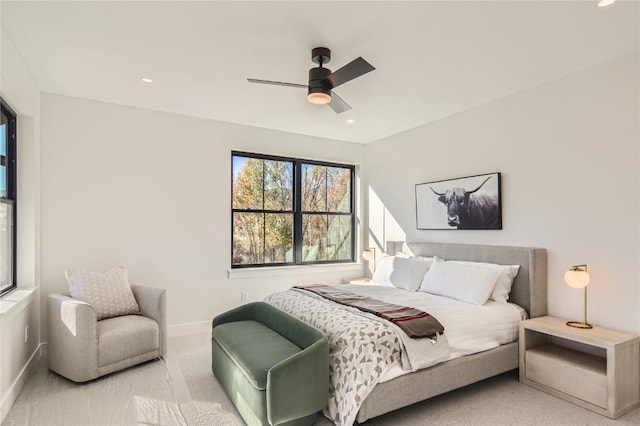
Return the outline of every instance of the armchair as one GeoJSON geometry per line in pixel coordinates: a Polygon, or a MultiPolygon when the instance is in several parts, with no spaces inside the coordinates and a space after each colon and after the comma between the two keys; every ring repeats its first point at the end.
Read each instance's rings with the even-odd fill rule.
{"type": "Polygon", "coordinates": [[[140,315],[125,315],[99,320],[93,306],[85,302],[72,298],[67,294],[49,294],[48,299],[48,365],[51,370],[75,382],[84,382],[146,361],[164,356],[167,350],[166,291],[158,288],[130,285],[140,309],[140,315]]]}

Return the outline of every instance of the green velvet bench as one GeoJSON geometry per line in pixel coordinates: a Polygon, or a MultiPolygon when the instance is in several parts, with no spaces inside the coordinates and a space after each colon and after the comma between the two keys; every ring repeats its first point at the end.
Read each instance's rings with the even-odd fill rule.
{"type": "Polygon", "coordinates": [[[212,369],[215,376],[245,421],[250,426],[258,425],[285,426],[311,425],[316,419],[317,415],[327,404],[329,388],[329,360],[327,339],[319,330],[265,302],[257,302],[244,305],[215,317],[212,326],[212,369]]]}

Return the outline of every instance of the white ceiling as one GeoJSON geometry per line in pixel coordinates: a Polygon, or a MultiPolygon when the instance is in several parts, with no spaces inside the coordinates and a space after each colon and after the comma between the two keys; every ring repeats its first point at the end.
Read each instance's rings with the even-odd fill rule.
{"type": "Polygon", "coordinates": [[[143,1],[14,2],[0,1],[2,25],[43,91],[328,138],[364,143],[376,140],[639,50],[639,2],[619,1],[610,8],[598,9],[594,1],[524,1],[323,2],[189,2],[143,1]],[[246,77],[306,84],[312,47],[324,46],[332,49],[332,60],[328,67],[335,70],[361,55],[377,69],[336,89],[337,93],[354,109],[339,115],[326,106],[310,105],[303,89],[252,84],[246,82],[246,77]],[[140,82],[141,76],[153,77],[151,86],[140,82]]]}

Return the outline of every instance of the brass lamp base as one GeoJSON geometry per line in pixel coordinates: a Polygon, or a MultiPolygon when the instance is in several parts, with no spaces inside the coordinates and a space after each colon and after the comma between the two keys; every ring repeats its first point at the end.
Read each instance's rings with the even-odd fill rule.
{"type": "Polygon", "coordinates": [[[568,321],[567,320],[566,325],[573,327],[585,329],[591,329],[593,328],[591,324],[584,322],[572,321],[568,321]]]}

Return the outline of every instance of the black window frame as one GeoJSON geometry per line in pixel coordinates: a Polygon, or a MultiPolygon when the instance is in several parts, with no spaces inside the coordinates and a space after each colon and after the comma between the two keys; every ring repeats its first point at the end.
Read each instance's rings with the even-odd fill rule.
{"type": "Polygon", "coordinates": [[[0,109],[2,113],[7,119],[7,135],[6,158],[0,159],[7,168],[7,197],[0,197],[3,201],[7,200],[12,206],[12,244],[11,285],[0,290],[0,297],[17,288],[17,115],[13,109],[9,106],[3,98],[0,98],[0,109]]]}
{"type": "Polygon", "coordinates": [[[272,155],[241,151],[231,151],[231,252],[230,261],[232,269],[290,266],[298,266],[324,264],[342,264],[355,262],[356,237],[355,188],[355,165],[272,155]],[[293,163],[293,258],[292,262],[265,263],[251,264],[234,264],[233,260],[234,238],[234,213],[252,212],[257,213],[292,213],[288,211],[274,211],[266,209],[235,209],[233,205],[233,160],[235,156],[259,159],[261,160],[289,162],[293,163]],[[350,207],[348,213],[323,211],[311,212],[302,210],[302,164],[329,167],[334,167],[348,169],[350,174],[350,197],[349,201],[350,207]],[[329,216],[350,216],[351,230],[351,259],[303,261],[303,238],[302,231],[303,215],[322,214],[329,216]]]}

